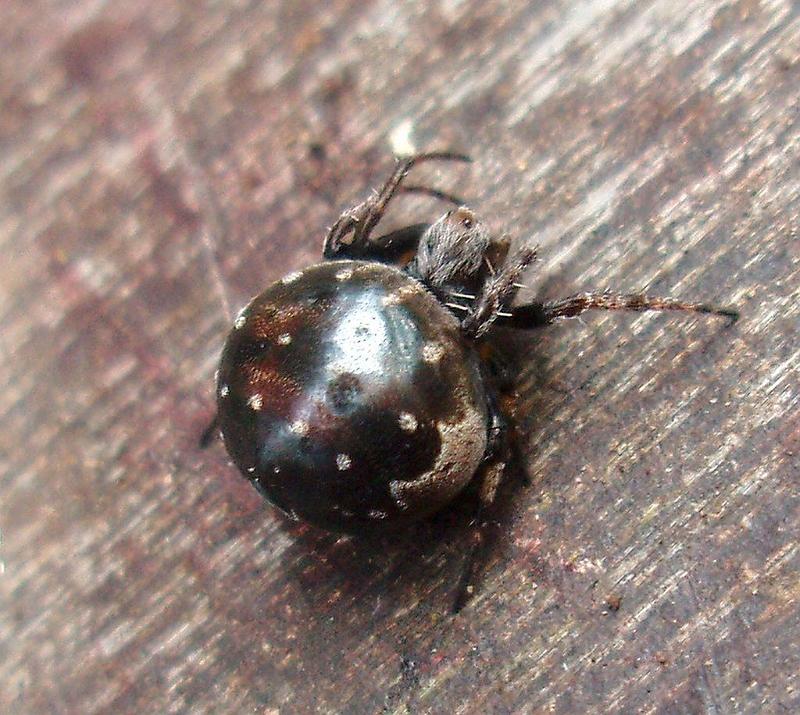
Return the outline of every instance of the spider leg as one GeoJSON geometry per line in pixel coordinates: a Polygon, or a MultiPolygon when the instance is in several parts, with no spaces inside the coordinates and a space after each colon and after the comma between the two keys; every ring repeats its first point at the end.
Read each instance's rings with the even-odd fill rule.
{"type": "Polygon", "coordinates": [[[419,194],[424,195],[446,202],[448,202],[456,206],[461,206],[466,204],[463,198],[450,193],[446,192],[430,187],[422,185],[402,185],[397,188],[397,193],[414,194],[419,194]]]}
{"type": "Polygon", "coordinates": [[[216,412],[214,417],[203,431],[199,440],[199,445],[202,450],[208,447],[217,435],[219,426],[218,415],[216,412]]]}
{"type": "MultiPolygon", "coordinates": [[[[416,249],[420,239],[431,224],[425,223],[417,223],[362,242],[348,244],[342,243],[337,258],[369,259],[387,263],[393,263],[398,261],[407,254],[413,253],[416,249]]],[[[458,205],[462,205],[464,200],[459,197],[427,186],[415,185],[400,185],[396,193],[415,194],[421,194],[458,205]]]]}
{"type": "Polygon", "coordinates": [[[497,490],[506,470],[509,452],[508,429],[506,419],[500,408],[498,399],[493,387],[489,384],[488,393],[489,420],[487,448],[479,474],[480,482],[476,510],[471,523],[470,540],[460,576],[455,591],[455,597],[452,608],[454,614],[460,612],[470,598],[474,590],[474,581],[477,574],[477,565],[481,563],[487,540],[486,530],[489,523],[483,519],[495,500],[497,490]]]}
{"type": "Polygon", "coordinates": [[[479,338],[488,330],[495,321],[506,315],[511,315],[510,310],[505,307],[512,301],[518,290],[518,280],[523,271],[535,260],[537,252],[536,247],[523,247],[507,258],[498,271],[487,279],[469,315],[464,318],[461,325],[465,333],[474,338],[479,338]]]}
{"type": "MultiPolygon", "coordinates": [[[[400,187],[403,180],[414,166],[425,161],[441,160],[468,162],[471,158],[454,152],[430,152],[410,156],[399,160],[393,172],[380,189],[363,202],[344,211],[328,232],[323,245],[323,256],[327,259],[346,257],[350,250],[363,252],[370,241],[370,234],[383,216],[389,203],[400,187]]],[[[456,198],[431,189],[416,186],[416,193],[425,193],[449,200],[456,198]]]]}
{"type": "Polygon", "coordinates": [[[628,294],[619,294],[606,291],[595,293],[580,293],[564,299],[544,302],[535,302],[515,307],[508,311],[509,315],[499,318],[499,324],[510,327],[525,329],[547,326],[561,319],[576,317],[590,309],[643,311],[669,311],[688,312],[721,316],[729,319],[731,323],[736,322],[740,314],[735,309],[703,303],[686,302],[672,298],[663,298],[648,296],[640,293],[628,294]]]}
{"type": "Polygon", "coordinates": [[[430,225],[426,223],[420,223],[404,227],[372,239],[368,243],[352,244],[342,244],[341,249],[335,258],[360,259],[372,260],[386,263],[393,263],[399,261],[404,255],[414,253],[421,238],[430,225]]]}

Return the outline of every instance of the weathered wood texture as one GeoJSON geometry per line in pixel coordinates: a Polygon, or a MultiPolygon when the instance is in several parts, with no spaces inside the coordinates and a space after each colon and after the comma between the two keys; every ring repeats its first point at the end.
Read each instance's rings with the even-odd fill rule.
{"type": "MultiPolygon", "coordinates": [[[[0,409],[2,573],[0,584],[0,711],[7,713],[178,712],[347,713],[798,712],[800,708],[799,532],[800,362],[800,6],[789,0],[461,2],[216,2],[55,0],[48,2],[5,1],[0,10],[0,205],[2,348],[0,409]],[[529,273],[532,285],[550,297],[593,286],[637,289],[739,305],[744,318],[731,329],[712,319],[602,314],[533,334],[521,347],[520,406],[530,485],[505,489],[496,535],[477,596],[458,618],[446,613],[467,540],[468,501],[390,544],[352,542],[289,525],[265,505],[229,465],[220,445],[201,453],[195,442],[213,408],[212,375],[231,312],[273,279],[318,257],[324,228],[391,168],[390,152],[408,145],[468,149],[476,164],[426,174],[464,194],[495,228],[541,245],[541,263],[529,273]]],[[[435,215],[440,208],[419,200],[394,207],[394,223],[435,215]]]]}

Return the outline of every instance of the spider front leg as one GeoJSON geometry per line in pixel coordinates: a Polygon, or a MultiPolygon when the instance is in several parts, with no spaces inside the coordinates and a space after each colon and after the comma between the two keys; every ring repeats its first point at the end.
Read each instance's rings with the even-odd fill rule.
{"type": "Polygon", "coordinates": [[[470,312],[462,321],[461,328],[471,338],[478,338],[485,334],[495,321],[511,315],[507,307],[513,300],[519,287],[517,282],[524,271],[536,258],[537,252],[536,247],[523,247],[505,259],[499,271],[487,279],[483,286],[477,299],[470,312]]]}
{"type": "MultiPolygon", "coordinates": [[[[415,155],[399,160],[395,169],[380,189],[363,202],[345,211],[328,231],[323,247],[323,255],[325,259],[345,258],[366,256],[375,251],[370,236],[372,232],[385,213],[389,203],[396,194],[403,191],[402,182],[414,166],[425,161],[438,160],[461,161],[465,162],[472,161],[466,155],[451,152],[429,152],[415,155]]],[[[405,189],[405,193],[422,193],[460,204],[460,198],[423,186],[412,186],[405,189]]],[[[419,240],[421,233],[409,235],[409,244],[419,240]]]]}
{"type": "Polygon", "coordinates": [[[560,319],[573,318],[590,309],[644,311],[668,311],[689,312],[727,317],[732,324],[739,318],[739,312],[733,308],[721,307],[705,303],[686,302],[672,298],[663,298],[648,296],[640,293],[632,294],[619,294],[606,291],[599,293],[580,293],[564,299],[544,302],[536,302],[515,307],[499,318],[498,324],[514,328],[529,329],[550,325],[560,319]]]}

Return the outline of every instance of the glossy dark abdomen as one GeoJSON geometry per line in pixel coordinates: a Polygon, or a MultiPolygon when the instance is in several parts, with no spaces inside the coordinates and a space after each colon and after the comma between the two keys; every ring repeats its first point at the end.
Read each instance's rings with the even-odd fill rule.
{"type": "Polygon", "coordinates": [[[470,481],[485,451],[487,413],[485,396],[474,350],[461,338],[457,320],[419,283],[394,267],[355,260],[317,264],[272,285],[243,311],[225,345],[218,378],[218,404],[220,425],[228,452],[244,475],[272,502],[288,514],[331,530],[355,532],[397,525],[426,516],[450,501],[470,481]]]}

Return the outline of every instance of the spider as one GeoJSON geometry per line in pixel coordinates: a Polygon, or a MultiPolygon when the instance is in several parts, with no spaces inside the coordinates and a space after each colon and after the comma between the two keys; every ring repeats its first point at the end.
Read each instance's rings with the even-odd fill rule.
{"type": "Polygon", "coordinates": [[[401,528],[444,507],[474,479],[478,480],[478,503],[471,543],[453,609],[460,610],[472,588],[475,555],[483,540],[484,513],[492,504],[509,460],[508,430],[491,364],[481,359],[478,347],[491,339],[495,325],[525,330],[540,328],[591,309],[701,313],[737,319],[736,310],[666,298],[608,292],[580,293],[560,300],[515,304],[521,274],[536,258],[535,247],[511,248],[508,239],[494,239],[482,222],[456,197],[429,187],[402,184],[413,166],[430,161],[470,161],[467,156],[452,152],[430,152],[402,158],[384,184],[365,201],[345,211],[329,230],[322,246],[325,261],[286,276],[269,286],[239,313],[226,340],[217,377],[217,416],[204,435],[205,444],[218,426],[227,451],[240,471],[267,500],[291,517],[329,530],[355,534],[401,528]],[[392,199],[402,192],[427,194],[456,205],[434,222],[416,224],[379,236],[374,232],[392,199]]]}

